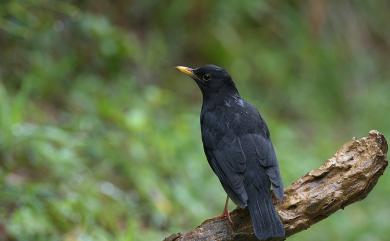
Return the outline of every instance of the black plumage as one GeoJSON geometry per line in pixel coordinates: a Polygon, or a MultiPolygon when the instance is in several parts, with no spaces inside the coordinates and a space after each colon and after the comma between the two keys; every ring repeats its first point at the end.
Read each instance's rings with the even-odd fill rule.
{"type": "Polygon", "coordinates": [[[272,203],[272,190],[278,199],[283,199],[283,186],[279,171],[278,163],[270,137],[270,133],[266,124],[255,107],[242,99],[230,75],[223,69],[214,65],[206,65],[206,66],[194,69],[180,66],[177,67],[180,71],[192,77],[200,88],[203,96],[203,102],[200,119],[203,145],[206,156],[212,169],[218,177],[229,198],[241,208],[248,207],[256,236],[262,240],[274,237],[285,237],[284,229],[272,203]]]}

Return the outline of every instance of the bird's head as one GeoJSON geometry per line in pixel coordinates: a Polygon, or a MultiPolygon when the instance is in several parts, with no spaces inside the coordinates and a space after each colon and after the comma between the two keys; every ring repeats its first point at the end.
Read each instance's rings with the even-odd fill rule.
{"type": "Polygon", "coordinates": [[[207,65],[197,68],[193,68],[181,66],[177,66],[176,69],[194,79],[197,84],[202,92],[203,96],[207,96],[219,94],[239,94],[234,83],[227,71],[222,68],[215,65],[207,65]]]}

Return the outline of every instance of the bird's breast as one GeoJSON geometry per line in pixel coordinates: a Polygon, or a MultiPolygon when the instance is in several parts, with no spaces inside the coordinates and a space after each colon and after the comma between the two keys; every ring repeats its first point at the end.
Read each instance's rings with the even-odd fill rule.
{"type": "Polygon", "coordinates": [[[201,118],[201,127],[203,144],[208,147],[216,147],[222,139],[233,139],[237,136],[243,134],[248,126],[246,119],[245,111],[239,110],[235,108],[218,108],[214,110],[202,113],[201,118]]]}

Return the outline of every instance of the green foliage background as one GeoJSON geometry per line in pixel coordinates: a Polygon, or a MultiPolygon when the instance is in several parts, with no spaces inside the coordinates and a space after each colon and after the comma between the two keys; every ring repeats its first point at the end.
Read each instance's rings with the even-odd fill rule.
{"type": "MultiPolygon", "coordinates": [[[[194,83],[174,70],[175,65],[195,66],[212,63],[224,66],[235,79],[242,95],[261,110],[270,127],[286,186],[331,156],[340,145],[355,136],[365,136],[370,129],[377,129],[390,138],[390,67],[389,3],[385,0],[369,1],[253,1],[249,0],[191,1],[171,0],[167,1],[49,0],[2,0],[0,4],[0,240],[103,240],[161,240],[170,233],[188,229],[222,210],[225,195],[218,181],[209,168],[201,146],[199,124],[201,96],[194,83]]],[[[387,240],[390,235],[390,178],[386,172],[371,194],[363,201],[346,208],[311,228],[294,236],[289,240],[370,240],[387,240]]]]}

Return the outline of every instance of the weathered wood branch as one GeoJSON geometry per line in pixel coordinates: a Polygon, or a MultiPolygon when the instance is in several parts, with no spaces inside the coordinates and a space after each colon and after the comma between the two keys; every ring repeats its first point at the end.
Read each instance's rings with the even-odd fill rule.
{"type": "MultiPolygon", "coordinates": [[[[388,148],[385,137],[380,133],[376,131],[370,131],[368,136],[360,139],[355,139],[343,145],[336,153],[336,154],[317,169],[313,170],[302,177],[285,190],[285,199],[279,203],[274,202],[284,225],[286,231],[286,235],[289,236],[306,229],[315,223],[327,217],[336,211],[352,203],[365,198],[375,185],[387,166],[386,156],[388,148]]],[[[253,232],[249,215],[246,209],[236,209],[230,214],[234,225],[230,225],[226,220],[218,218],[213,218],[205,221],[199,226],[193,230],[186,233],[181,233],[173,234],[165,239],[165,241],[206,241],[217,240],[224,241],[257,240],[253,232]]]]}

